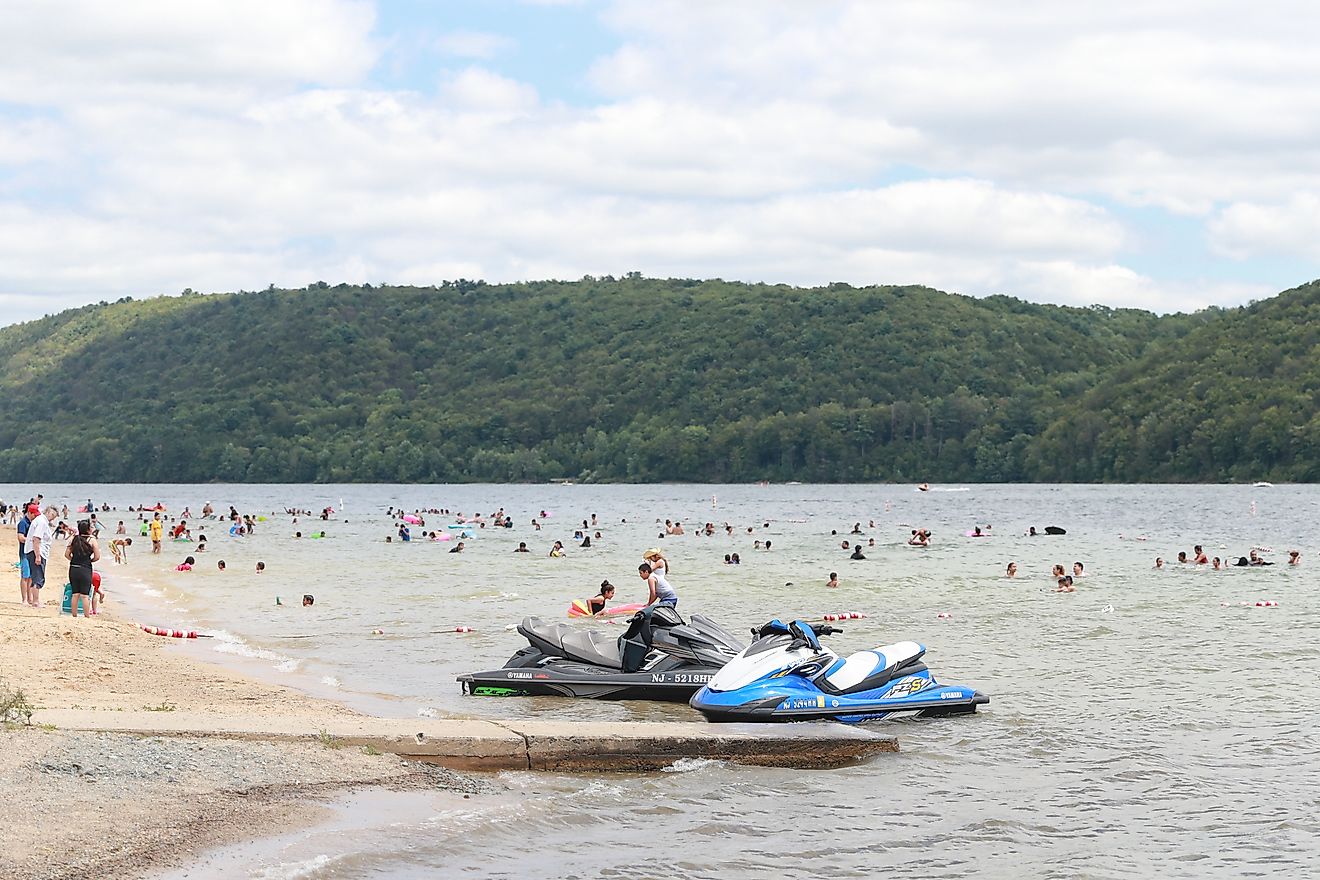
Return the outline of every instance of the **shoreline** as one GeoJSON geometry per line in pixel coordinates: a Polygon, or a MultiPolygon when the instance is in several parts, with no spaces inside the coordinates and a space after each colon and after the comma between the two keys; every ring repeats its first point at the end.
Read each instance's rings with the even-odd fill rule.
{"type": "MultiPolygon", "coordinates": [[[[0,857],[24,878],[138,878],[158,875],[219,847],[258,844],[269,837],[314,826],[326,819],[326,800],[369,789],[498,796],[499,784],[460,770],[653,771],[687,757],[784,767],[840,767],[898,748],[896,740],[838,726],[717,725],[686,722],[591,723],[574,721],[382,718],[211,662],[179,649],[178,640],[149,634],[117,614],[133,606],[115,598],[96,619],[71,619],[48,599],[41,610],[22,605],[14,582],[0,598],[0,701],[21,688],[28,709],[0,728],[0,814],[6,815],[6,838],[0,857]]],[[[151,589],[150,562],[128,575],[151,589]]]]}
{"type": "MultiPolygon", "coordinates": [[[[326,800],[367,789],[481,792],[490,786],[482,780],[366,747],[350,748],[314,734],[337,722],[370,719],[355,709],[180,652],[171,639],[150,635],[119,615],[127,605],[116,597],[95,619],[75,619],[58,612],[64,579],[52,573],[41,610],[18,602],[15,572],[0,601],[0,705],[23,693],[13,722],[0,727],[0,813],[6,817],[6,836],[0,857],[17,876],[37,878],[107,877],[113,880],[154,876],[218,847],[249,843],[325,821],[326,800]],[[157,722],[183,717],[276,719],[301,733],[282,742],[214,737],[201,725],[196,736],[95,730],[138,716],[157,722]],[[69,729],[49,722],[71,715],[94,719],[89,729],[69,729]]],[[[52,548],[52,559],[63,552],[62,541],[52,548]]],[[[136,566],[132,576],[151,584],[136,566]]],[[[12,543],[12,527],[0,531],[12,543]]]]}

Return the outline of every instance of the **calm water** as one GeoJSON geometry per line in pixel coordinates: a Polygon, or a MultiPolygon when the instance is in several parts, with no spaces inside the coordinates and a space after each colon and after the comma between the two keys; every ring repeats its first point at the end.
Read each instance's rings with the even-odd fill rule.
{"type": "MultiPolygon", "coordinates": [[[[46,495],[126,504],[161,500],[174,511],[211,501],[270,516],[253,538],[230,538],[212,523],[197,572],[167,572],[193,548],[167,543],[164,558],[135,553],[128,567],[105,566],[109,588],[151,622],[221,632],[214,644],[188,647],[282,681],[388,714],[627,719],[699,717],[684,706],[461,697],[454,674],[501,665],[521,642],[507,627],[529,614],[557,617],[607,577],[620,588],[618,602],[643,598],[635,571],[642,549],[660,544],[671,560],[682,611],[701,610],[738,630],[777,617],[853,609],[870,615],[833,639],[841,653],[908,637],[924,643],[935,675],[991,694],[992,704],[973,718],[894,723],[903,753],[839,771],[802,773],[696,763],[646,777],[503,774],[511,794],[462,802],[401,796],[389,806],[345,803],[337,826],[224,856],[187,876],[424,877],[446,874],[497,877],[762,877],[766,871],[868,878],[890,869],[912,876],[1077,877],[1298,875],[1320,861],[1317,627],[1320,609],[1310,585],[1320,491],[1313,487],[1201,487],[983,486],[918,494],[910,486],[663,486],[58,487],[46,495]],[[388,505],[515,514],[516,529],[480,531],[461,555],[440,543],[385,544],[388,505]],[[1212,555],[1238,557],[1254,546],[1271,547],[1276,567],[1225,571],[1151,567],[1198,542],[1212,555]],[[1049,566],[1081,560],[1089,572],[1072,595],[1052,594],[1049,566]],[[877,545],[855,562],[838,546],[857,521],[877,545]],[[329,523],[269,515],[286,507],[342,506],[329,523]],[[604,537],[588,550],[573,547],[572,530],[595,512],[604,537]],[[905,546],[910,527],[932,529],[935,545],[925,551],[905,546]],[[736,525],[734,537],[690,534],[705,520],[736,525]],[[684,521],[688,536],[656,538],[665,518],[684,521]],[[1029,525],[1065,527],[1067,536],[1026,538],[1029,525]],[[293,539],[293,532],[325,528],[326,540],[293,539]],[[547,558],[555,538],[569,546],[567,559],[547,558]],[[977,540],[962,533],[989,523],[995,536],[977,540]],[[539,533],[528,524],[543,508],[553,514],[539,533]],[[1302,567],[1284,565],[1290,547],[1303,551],[1302,567]],[[1012,559],[1023,574],[1011,582],[1001,575],[1012,559]],[[314,609],[296,607],[303,592],[317,595],[314,609]],[[824,587],[830,570],[840,573],[839,589],[824,587]],[[1277,599],[1277,609],[1241,604],[1277,599]],[[534,552],[511,553],[520,540],[534,552]],[[735,551],[743,565],[722,564],[735,551]]],[[[0,487],[3,498],[28,497],[28,487],[0,487]]],[[[428,531],[452,520],[427,516],[428,531]]]]}

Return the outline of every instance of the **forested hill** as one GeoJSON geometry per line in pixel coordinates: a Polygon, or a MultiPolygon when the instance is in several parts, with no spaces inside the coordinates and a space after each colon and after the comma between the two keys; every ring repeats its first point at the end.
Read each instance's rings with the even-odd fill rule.
{"type": "Polygon", "coordinates": [[[0,330],[0,481],[534,481],[564,477],[605,481],[933,481],[1317,479],[1320,475],[1320,434],[1316,419],[1320,284],[1307,285],[1251,307],[1159,317],[1143,311],[1034,305],[1006,297],[974,299],[917,287],[792,287],[633,278],[502,285],[460,281],[435,288],[326,286],[247,293],[183,296],[91,306],[0,330]]]}

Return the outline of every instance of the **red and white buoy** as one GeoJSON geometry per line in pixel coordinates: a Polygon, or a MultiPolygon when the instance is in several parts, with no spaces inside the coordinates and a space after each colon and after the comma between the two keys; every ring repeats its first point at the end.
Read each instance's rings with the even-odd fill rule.
{"type": "Polygon", "coordinates": [[[199,638],[199,634],[195,631],[187,630],[174,630],[160,627],[156,627],[144,625],[139,625],[140,629],[149,634],[166,637],[186,639],[194,639],[199,638]]]}

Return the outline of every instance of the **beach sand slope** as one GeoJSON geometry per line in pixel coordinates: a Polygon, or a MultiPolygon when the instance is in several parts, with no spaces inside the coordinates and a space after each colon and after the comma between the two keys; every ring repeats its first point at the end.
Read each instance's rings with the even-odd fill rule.
{"type": "Polygon", "coordinates": [[[483,784],[447,770],[319,740],[315,732],[353,713],[349,709],[186,658],[169,649],[168,639],[145,634],[133,624],[103,616],[88,620],[57,616],[54,608],[31,609],[19,604],[16,595],[0,604],[0,697],[21,690],[33,708],[30,723],[7,724],[0,732],[0,876],[25,878],[146,877],[168,866],[186,864],[207,848],[295,830],[319,820],[325,812],[318,799],[367,786],[477,791],[483,784]],[[206,737],[153,737],[119,733],[62,730],[42,723],[43,713],[57,718],[61,709],[105,714],[106,719],[144,713],[274,717],[303,726],[307,742],[268,742],[206,737]]]}

